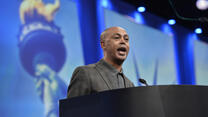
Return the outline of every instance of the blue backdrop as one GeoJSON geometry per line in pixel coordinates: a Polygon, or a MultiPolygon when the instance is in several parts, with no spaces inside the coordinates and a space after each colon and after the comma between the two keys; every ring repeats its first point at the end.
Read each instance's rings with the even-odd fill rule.
{"type": "Polygon", "coordinates": [[[99,44],[99,34],[106,28],[112,26],[120,26],[126,29],[130,36],[130,53],[124,65],[124,73],[133,81],[136,86],[141,85],[137,82],[139,77],[146,79],[150,85],[167,84],[194,84],[207,85],[208,81],[206,77],[208,75],[207,66],[207,59],[208,55],[207,51],[208,45],[198,40],[198,36],[191,31],[181,26],[177,25],[172,26],[168,25],[166,20],[162,19],[147,12],[142,13],[138,13],[134,7],[120,1],[100,0],[92,0],[88,1],[84,0],[40,0],[39,2],[35,0],[9,0],[1,2],[0,7],[0,35],[1,33],[0,45],[0,117],[47,117],[58,116],[58,100],[66,97],[66,90],[69,83],[72,72],[78,66],[96,62],[102,58],[102,51],[99,44]]]}

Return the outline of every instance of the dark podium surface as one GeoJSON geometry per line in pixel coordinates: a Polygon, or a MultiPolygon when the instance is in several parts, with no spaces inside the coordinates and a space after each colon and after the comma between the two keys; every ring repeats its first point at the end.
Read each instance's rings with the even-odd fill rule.
{"type": "Polygon", "coordinates": [[[60,100],[60,117],[208,117],[208,86],[180,85],[166,85],[164,86],[156,86],[138,87],[132,88],[122,89],[107,91],[95,94],[84,96],[68,99],[60,100]]]}

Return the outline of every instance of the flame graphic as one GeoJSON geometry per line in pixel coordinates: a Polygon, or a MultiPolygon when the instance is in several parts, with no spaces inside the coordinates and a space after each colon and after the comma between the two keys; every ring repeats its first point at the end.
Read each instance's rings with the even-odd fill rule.
{"type": "Polygon", "coordinates": [[[50,22],[54,20],[53,19],[55,13],[60,7],[60,0],[54,0],[54,4],[50,3],[46,4],[43,3],[42,0],[25,0],[21,3],[20,8],[20,19],[22,24],[25,24],[28,18],[28,17],[32,19],[33,18],[37,17],[38,16],[34,16],[38,14],[39,16],[43,16],[46,20],[46,21],[50,22]],[[34,13],[37,12],[37,14],[34,13]]]}

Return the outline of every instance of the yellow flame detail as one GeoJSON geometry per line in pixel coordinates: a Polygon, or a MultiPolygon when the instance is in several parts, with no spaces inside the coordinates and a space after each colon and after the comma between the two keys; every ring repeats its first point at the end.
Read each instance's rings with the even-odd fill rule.
{"type": "Polygon", "coordinates": [[[31,18],[35,17],[34,15],[34,11],[36,10],[38,14],[42,16],[49,22],[51,22],[53,19],[53,17],[55,13],[60,7],[60,0],[55,0],[54,4],[48,3],[49,4],[45,4],[41,1],[43,0],[25,0],[21,3],[20,8],[20,19],[23,25],[24,23],[25,25],[26,20],[25,22],[25,14],[31,18]]]}

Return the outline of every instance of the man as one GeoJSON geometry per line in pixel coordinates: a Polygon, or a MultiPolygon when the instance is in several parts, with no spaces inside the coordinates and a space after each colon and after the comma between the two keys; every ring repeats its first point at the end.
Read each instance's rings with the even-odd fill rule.
{"type": "Polygon", "coordinates": [[[83,66],[76,68],[72,76],[70,84],[68,88],[68,92],[67,96],[68,98],[85,95],[103,91],[108,90],[123,88],[134,87],[133,83],[124,75],[122,69],[122,65],[126,58],[128,54],[129,50],[129,39],[128,35],[124,29],[120,27],[111,27],[107,29],[101,34],[100,42],[105,57],[98,62],[94,64],[83,66]]]}

